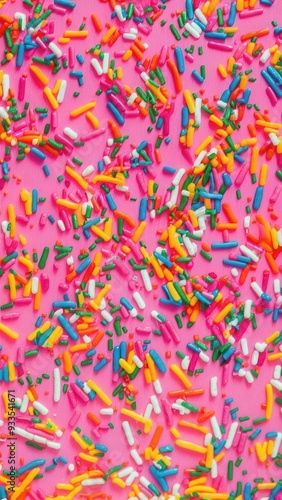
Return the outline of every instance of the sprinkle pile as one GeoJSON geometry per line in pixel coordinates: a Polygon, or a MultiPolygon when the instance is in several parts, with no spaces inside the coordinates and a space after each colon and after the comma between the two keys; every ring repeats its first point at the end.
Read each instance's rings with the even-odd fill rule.
{"type": "Polygon", "coordinates": [[[93,2],[62,0],[1,0],[0,7],[1,66],[0,71],[0,206],[1,224],[0,255],[1,298],[0,311],[0,379],[2,394],[0,421],[0,500],[61,500],[82,499],[182,500],[195,497],[205,500],[282,500],[282,314],[281,261],[282,237],[281,208],[282,172],[282,21],[280,0],[137,0],[97,0],[93,2]]]}

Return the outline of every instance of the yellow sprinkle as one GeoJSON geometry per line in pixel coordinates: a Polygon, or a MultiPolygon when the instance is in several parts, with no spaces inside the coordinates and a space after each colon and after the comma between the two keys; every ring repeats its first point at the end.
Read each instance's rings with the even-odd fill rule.
{"type": "Polygon", "coordinates": [[[277,230],[275,228],[271,228],[270,235],[271,233],[271,237],[273,248],[274,250],[278,249],[279,245],[278,238],[277,230]]]}
{"type": "Polygon", "coordinates": [[[191,487],[193,487],[197,485],[202,485],[206,484],[207,478],[205,477],[202,477],[192,480],[189,481],[188,485],[189,489],[191,487]]]}
{"type": "Polygon", "coordinates": [[[151,374],[151,377],[153,382],[157,380],[158,377],[154,361],[153,360],[150,355],[150,354],[147,353],[145,356],[146,361],[151,374]]]}
{"type": "Polygon", "coordinates": [[[83,190],[87,190],[88,188],[88,183],[85,179],[72,168],[67,165],[66,164],[65,170],[68,174],[70,176],[80,185],[83,190]]]}
{"type": "Polygon", "coordinates": [[[43,91],[44,94],[49,102],[51,106],[54,110],[58,109],[59,105],[50,88],[49,87],[45,87],[43,91]]]}
{"type": "Polygon", "coordinates": [[[20,486],[16,488],[16,490],[12,493],[11,500],[17,500],[22,493],[24,492],[28,485],[32,482],[36,475],[40,473],[40,469],[41,468],[37,467],[33,469],[32,469],[22,482],[20,486]]]}
{"type": "Polygon", "coordinates": [[[87,382],[87,383],[92,390],[93,388],[93,390],[107,406],[111,406],[112,405],[112,401],[111,400],[96,383],[90,379],[87,382]]]}
{"type": "Polygon", "coordinates": [[[282,124],[279,123],[269,122],[262,120],[256,120],[256,125],[263,127],[269,127],[279,130],[277,129],[282,128],[282,124]]]}
{"type": "Polygon", "coordinates": [[[117,477],[113,479],[112,478],[112,482],[117,485],[121,487],[121,488],[125,488],[126,486],[126,484],[121,478],[117,477]]]}
{"type": "Polygon", "coordinates": [[[144,433],[149,433],[153,424],[152,420],[150,419],[148,419],[131,410],[125,409],[127,408],[122,408],[121,411],[121,413],[130,417],[139,422],[143,423],[144,425],[144,433]]]}
{"type": "Polygon", "coordinates": [[[226,305],[214,319],[214,323],[218,324],[219,323],[224,319],[233,308],[233,304],[231,303],[230,303],[226,305]]]}
{"type": "Polygon", "coordinates": [[[131,238],[131,240],[135,243],[137,243],[141,237],[146,227],[146,221],[142,221],[136,229],[133,234],[131,238]]]}
{"type": "Polygon", "coordinates": [[[273,407],[273,388],[271,384],[267,382],[266,387],[266,407],[265,416],[267,420],[271,420],[270,419],[272,415],[273,407]]]}
{"type": "Polygon", "coordinates": [[[183,448],[188,449],[188,450],[197,452],[201,454],[205,454],[207,452],[207,448],[184,440],[177,439],[175,442],[175,444],[183,448]]]}
{"type": "Polygon", "coordinates": [[[164,273],[162,268],[160,264],[154,255],[152,254],[150,257],[150,263],[153,267],[158,277],[158,278],[163,279],[164,277],[164,273]]]}
{"type": "Polygon", "coordinates": [[[75,430],[71,432],[71,435],[73,438],[79,445],[83,450],[87,450],[89,446],[80,436],[75,430]]]}
{"type": "Polygon", "coordinates": [[[205,434],[209,433],[209,429],[207,427],[201,426],[198,425],[184,420],[180,420],[178,423],[178,425],[179,425],[191,428],[192,429],[197,430],[202,433],[205,434]]]}
{"type": "Polygon", "coordinates": [[[56,486],[57,489],[62,490],[70,491],[74,489],[74,486],[70,484],[61,483],[57,483],[56,486]]]}
{"type": "Polygon", "coordinates": [[[184,98],[185,101],[187,106],[190,113],[191,114],[195,113],[195,103],[194,98],[191,93],[188,89],[185,89],[183,94],[184,98]]]}
{"type": "Polygon", "coordinates": [[[267,178],[268,166],[267,164],[262,164],[259,177],[259,186],[265,186],[267,178]]]}
{"type": "Polygon", "coordinates": [[[212,443],[209,443],[207,446],[207,450],[205,466],[209,468],[213,467],[212,466],[213,459],[214,455],[214,449],[212,443]]]}
{"type": "Polygon", "coordinates": [[[117,26],[113,26],[108,29],[108,30],[103,36],[101,40],[101,43],[104,44],[108,42],[111,37],[115,32],[117,28],[115,27],[117,26]]]}
{"type": "Polygon", "coordinates": [[[82,486],[80,485],[79,485],[75,488],[74,488],[66,498],[66,500],[72,500],[73,498],[77,498],[77,494],[82,490],[82,486]]]}
{"type": "Polygon", "coordinates": [[[4,333],[11,338],[15,340],[19,337],[19,334],[15,332],[11,329],[5,325],[4,326],[1,322],[0,324],[0,331],[4,333]]]}
{"type": "Polygon", "coordinates": [[[200,493],[216,493],[216,489],[210,486],[200,485],[198,486],[190,487],[185,490],[185,495],[191,493],[195,492],[200,493]]]}
{"type": "Polygon", "coordinates": [[[216,124],[217,126],[222,127],[223,125],[222,119],[221,121],[218,117],[217,117],[214,115],[210,115],[209,119],[211,122],[216,124]]]}
{"type": "Polygon", "coordinates": [[[98,129],[100,124],[98,119],[89,111],[86,113],[86,117],[90,123],[91,123],[94,128],[94,129],[98,129]]]}
{"type": "Polygon", "coordinates": [[[17,295],[16,285],[16,281],[15,276],[11,273],[9,273],[8,276],[8,283],[10,290],[9,289],[10,298],[11,300],[15,300],[17,295]]]}
{"type": "Polygon", "coordinates": [[[198,156],[201,152],[201,151],[205,150],[212,141],[213,140],[213,136],[207,136],[204,140],[198,147],[195,151],[195,154],[198,156]]]}
{"type": "Polygon", "coordinates": [[[68,30],[64,32],[64,37],[69,38],[84,38],[88,36],[88,32],[87,30],[75,31],[68,31],[68,30]]]}
{"type": "Polygon", "coordinates": [[[270,455],[271,456],[273,452],[274,446],[274,440],[270,440],[272,439],[268,440],[267,445],[267,455],[270,455]]]}
{"type": "Polygon", "coordinates": [[[222,452],[220,453],[214,457],[215,461],[218,462],[224,458],[225,454],[225,452],[222,452]]]}
{"type": "Polygon", "coordinates": [[[133,362],[133,364],[128,363],[125,359],[120,358],[119,361],[120,366],[129,374],[132,374],[136,367],[136,366],[133,362]]]}
{"type": "Polygon", "coordinates": [[[258,490],[262,490],[267,489],[271,490],[274,489],[277,484],[276,482],[271,482],[269,483],[257,483],[256,488],[257,486],[258,490]]]}
{"type": "Polygon", "coordinates": [[[82,452],[81,452],[78,454],[80,458],[91,463],[95,463],[99,460],[98,459],[97,457],[88,455],[82,452]]]}
{"type": "Polygon", "coordinates": [[[70,483],[73,484],[81,482],[81,481],[89,478],[89,477],[88,473],[83,473],[83,474],[76,476],[72,478],[71,477],[70,483]]]}
{"type": "Polygon", "coordinates": [[[280,330],[279,332],[278,330],[274,332],[269,336],[265,339],[265,343],[269,344],[273,342],[280,334],[280,330]]]}
{"type": "Polygon", "coordinates": [[[178,438],[176,439],[180,438],[181,435],[177,428],[172,427],[170,430],[171,434],[176,438],[178,438]]]}
{"type": "Polygon", "coordinates": [[[99,174],[93,177],[91,182],[94,184],[95,184],[98,182],[103,182],[112,183],[118,185],[124,185],[125,181],[125,179],[122,175],[121,177],[117,175],[116,178],[101,174],[99,176],[99,174]]]}
{"type": "Polygon", "coordinates": [[[57,94],[59,90],[62,83],[62,80],[60,79],[58,79],[55,84],[52,90],[52,92],[55,96],[57,94]]]}
{"type": "Polygon", "coordinates": [[[58,205],[62,206],[71,210],[77,210],[79,208],[79,204],[77,203],[72,202],[64,199],[57,199],[56,202],[58,205]]]}
{"type": "Polygon", "coordinates": [[[95,107],[96,103],[95,101],[92,101],[75,109],[70,112],[70,116],[72,117],[76,117],[81,115],[81,114],[85,113],[91,109],[95,107]]]}
{"type": "Polygon", "coordinates": [[[256,442],[255,445],[255,449],[258,457],[260,461],[260,462],[264,463],[267,458],[267,452],[266,454],[267,446],[267,442],[262,443],[258,442],[256,442]]]}
{"type": "Polygon", "coordinates": [[[173,364],[171,364],[170,367],[171,371],[178,377],[187,389],[188,389],[191,387],[191,383],[190,381],[184,373],[177,365],[173,364]]]}
{"type": "Polygon", "coordinates": [[[43,72],[43,71],[36,66],[34,65],[30,65],[30,69],[31,71],[40,83],[45,86],[46,85],[48,84],[49,80],[49,79],[43,72]]]}
{"type": "Polygon", "coordinates": [[[25,246],[27,242],[27,240],[24,235],[23,236],[20,232],[19,237],[19,239],[22,246],[25,246]]]}
{"type": "Polygon", "coordinates": [[[282,352],[279,353],[271,354],[266,358],[270,361],[276,360],[282,358],[282,352]]]}
{"type": "Polygon", "coordinates": [[[10,237],[13,238],[16,236],[16,218],[14,206],[13,204],[9,204],[7,208],[9,223],[10,221],[10,237]]]}
{"type": "Polygon", "coordinates": [[[226,69],[223,65],[219,65],[217,68],[218,71],[221,76],[221,77],[225,79],[227,77],[227,73],[226,69]]]}
{"type": "MultiPolygon", "coordinates": [[[[89,348],[89,344],[85,343],[81,343],[81,344],[74,345],[69,348],[70,352],[76,352],[84,350],[87,350],[89,348]]],[[[86,328],[85,329],[89,328],[87,327],[89,326],[85,325],[86,328]]]]}
{"type": "Polygon", "coordinates": [[[11,360],[8,360],[8,364],[7,362],[8,367],[9,381],[12,382],[16,380],[16,372],[14,364],[11,360]]]}
{"type": "Polygon", "coordinates": [[[52,333],[48,339],[44,342],[43,347],[48,347],[52,348],[54,345],[60,338],[63,334],[63,329],[61,326],[57,326],[52,333]]]}
{"type": "Polygon", "coordinates": [[[65,44],[69,43],[71,39],[69,38],[62,37],[58,38],[58,43],[61,44],[65,44]]]}

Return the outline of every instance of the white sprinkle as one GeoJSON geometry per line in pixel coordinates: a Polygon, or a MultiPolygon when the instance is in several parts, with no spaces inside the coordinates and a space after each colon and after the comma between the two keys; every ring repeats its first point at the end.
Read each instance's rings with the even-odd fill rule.
{"type": "Polygon", "coordinates": [[[153,409],[156,414],[160,414],[161,412],[161,410],[158,399],[156,396],[157,395],[152,395],[151,397],[150,395],[151,404],[152,402],[153,409]]]}
{"type": "Polygon", "coordinates": [[[66,80],[62,80],[57,96],[57,101],[59,104],[63,102],[64,100],[67,86],[67,82],[66,80]]]}
{"type": "Polygon", "coordinates": [[[212,441],[213,437],[212,433],[207,433],[204,438],[204,445],[206,446],[212,441]]]}
{"type": "Polygon", "coordinates": [[[273,376],[275,380],[276,378],[276,380],[280,378],[281,376],[281,367],[280,365],[276,365],[274,369],[274,374],[273,376]]]}
{"type": "Polygon", "coordinates": [[[201,123],[201,111],[202,99],[200,98],[196,98],[195,101],[195,124],[200,125],[201,123]]]}
{"type": "Polygon", "coordinates": [[[49,412],[49,411],[43,404],[38,401],[34,401],[33,403],[33,407],[37,410],[43,415],[47,415],[49,412]]]}
{"type": "Polygon", "coordinates": [[[218,389],[217,385],[218,379],[217,381],[217,376],[213,376],[215,377],[211,377],[210,382],[210,392],[212,397],[216,397],[218,394],[218,389]]]}
{"type": "Polygon", "coordinates": [[[127,467],[119,471],[118,470],[117,476],[120,478],[122,478],[132,473],[134,470],[132,466],[128,466],[130,467],[127,467]]]}
{"type": "Polygon", "coordinates": [[[107,74],[109,69],[109,54],[110,53],[104,52],[104,57],[102,63],[102,69],[104,74],[107,74]]]}
{"type": "Polygon", "coordinates": [[[253,303],[251,299],[247,299],[245,302],[244,307],[244,318],[249,319],[251,316],[251,308],[253,303]]]}
{"type": "Polygon", "coordinates": [[[105,320],[109,323],[113,320],[113,319],[112,315],[108,312],[109,311],[103,310],[101,314],[105,320]]]}
{"type": "Polygon", "coordinates": [[[209,24],[208,23],[207,19],[203,13],[200,8],[196,8],[198,9],[195,9],[195,15],[199,20],[201,22],[205,25],[209,24]]]}
{"type": "Polygon", "coordinates": [[[2,99],[5,100],[7,99],[9,93],[10,87],[10,79],[9,75],[5,73],[3,76],[2,81],[2,88],[3,92],[2,99]]]}
{"type": "Polygon", "coordinates": [[[84,486],[101,485],[105,483],[105,480],[101,478],[88,478],[90,479],[85,479],[81,481],[82,486],[84,486]]]}
{"type": "Polygon", "coordinates": [[[161,383],[159,379],[156,379],[153,383],[154,388],[157,394],[161,394],[162,392],[162,388],[161,383]]]}
{"type": "Polygon", "coordinates": [[[54,42],[50,42],[48,46],[49,48],[57,58],[61,58],[63,54],[61,50],[54,42]]]}
{"type": "Polygon", "coordinates": [[[259,261],[259,257],[251,250],[246,246],[244,245],[240,245],[239,247],[242,254],[248,257],[255,262],[257,262],[259,261]]]}
{"type": "Polygon", "coordinates": [[[276,294],[280,294],[281,287],[280,280],[278,277],[276,280],[275,278],[273,283],[274,293],[276,294]]]}
{"type": "Polygon", "coordinates": [[[132,446],[133,446],[135,442],[134,439],[130,425],[128,421],[123,421],[122,423],[122,427],[124,431],[125,435],[129,445],[132,446]]]}
{"type": "Polygon", "coordinates": [[[39,278],[37,276],[33,276],[32,278],[31,285],[31,293],[35,295],[38,291],[39,287],[39,278]]]}
{"type": "Polygon", "coordinates": [[[210,422],[213,430],[214,436],[215,438],[220,439],[222,438],[222,434],[218,423],[215,415],[214,415],[210,418],[210,422]]]}
{"type": "Polygon", "coordinates": [[[216,460],[213,459],[212,461],[211,474],[212,479],[215,479],[218,475],[218,469],[216,460]]]}
{"type": "Polygon", "coordinates": [[[282,382],[276,379],[271,379],[270,382],[271,385],[279,391],[282,391],[282,382]]]}
{"type": "Polygon", "coordinates": [[[228,435],[225,446],[225,448],[229,449],[232,446],[234,438],[236,434],[238,426],[239,425],[238,422],[232,422],[228,435]]]}
{"type": "Polygon", "coordinates": [[[245,357],[246,356],[249,354],[248,343],[248,342],[246,338],[242,338],[240,341],[242,353],[245,357]]]}
{"type": "Polygon", "coordinates": [[[137,450],[135,449],[134,449],[130,451],[130,454],[133,459],[136,463],[138,465],[142,465],[143,462],[142,459],[139,454],[137,450]]]}
{"type": "Polygon", "coordinates": [[[91,64],[92,66],[95,70],[98,76],[102,75],[103,74],[103,70],[97,59],[93,58],[92,60],[91,58],[91,64]]]}
{"type": "Polygon", "coordinates": [[[90,279],[88,283],[88,292],[91,299],[92,297],[92,300],[95,296],[95,281],[94,279],[90,279]]]}
{"type": "Polygon", "coordinates": [[[265,63],[270,58],[271,54],[270,50],[268,47],[263,53],[260,58],[260,62],[265,63]]]}
{"type": "Polygon", "coordinates": [[[252,384],[254,382],[254,378],[251,372],[250,371],[246,371],[245,376],[246,379],[249,384],[252,384]]]}
{"type": "Polygon", "coordinates": [[[137,471],[133,471],[127,478],[125,482],[126,485],[129,486],[132,484],[139,475],[137,471]]]}
{"type": "Polygon", "coordinates": [[[109,416],[114,414],[114,409],[112,408],[103,408],[101,409],[100,410],[100,414],[103,415],[109,415],[109,416]]]}
{"type": "Polygon", "coordinates": [[[27,395],[28,394],[24,394],[23,398],[21,403],[20,410],[21,413],[25,413],[26,412],[28,407],[29,399],[27,395]]]}
{"type": "Polygon", "coordinates": [[[172,185],[174,186],[178,186],[180,183],[182,178],[185,174],[186,170],[185,168],[180,168],[176,174],[172,181],[172,185]]]}
{"type": "Polygon", "coordinates": [[[153,408],[153,406],[150,402],[146,407],[144,414],[144,417],[147,419],[149,419],[151,416],[153,408]]]}
{"type": "Polygon", "coordinates": [[[64,223],[60,218],[57,222],[58,227],[63,233],[66,229],[66,228],[64,223]]]}
{"type": "Polygon", "coordinates": [[[64,130],[64,134],[73,140],[75,140],[78,136],[77,132],[76,132],[72,129],[69,127],[65,127],[64,130]]]}
{"type": "Polygon", "coordinates": [[[259,357],[259,352],[256,350],[254,350],[252,356],[251,360],[251,364],[255,366],[256,365],[257,365],[259,357]]]}
{"type": "Polygon", "coordinates": [[[257,295],[260,298],[263,293],[263,292],[261,288],[258,284],[257,282],[253,281],[250,285],[253,290],[257,295]]]}
{"type": "Polygon", "coordinates": [[[279,449],[282,439],[282,433],[280,432],[279,431],[274,441],[273,451],[271,456],[272,458],[276,458],[277,454],[279,453],[279,449]]]}
{"type": "Polygon", "coordinates": [[[146,305],[143,299],[138,291],[136,291],[133,293],[133,297],[137,304],[140,309],[142,310],[146,308],[146,305]]]}
{"type": "Polygon", "coordinates": [[[54,370],[53,375],[54,373],[54,402],[58,402],[60,401],[61,383],[60,372],[59,367],[55,367],[54,370]]]}

